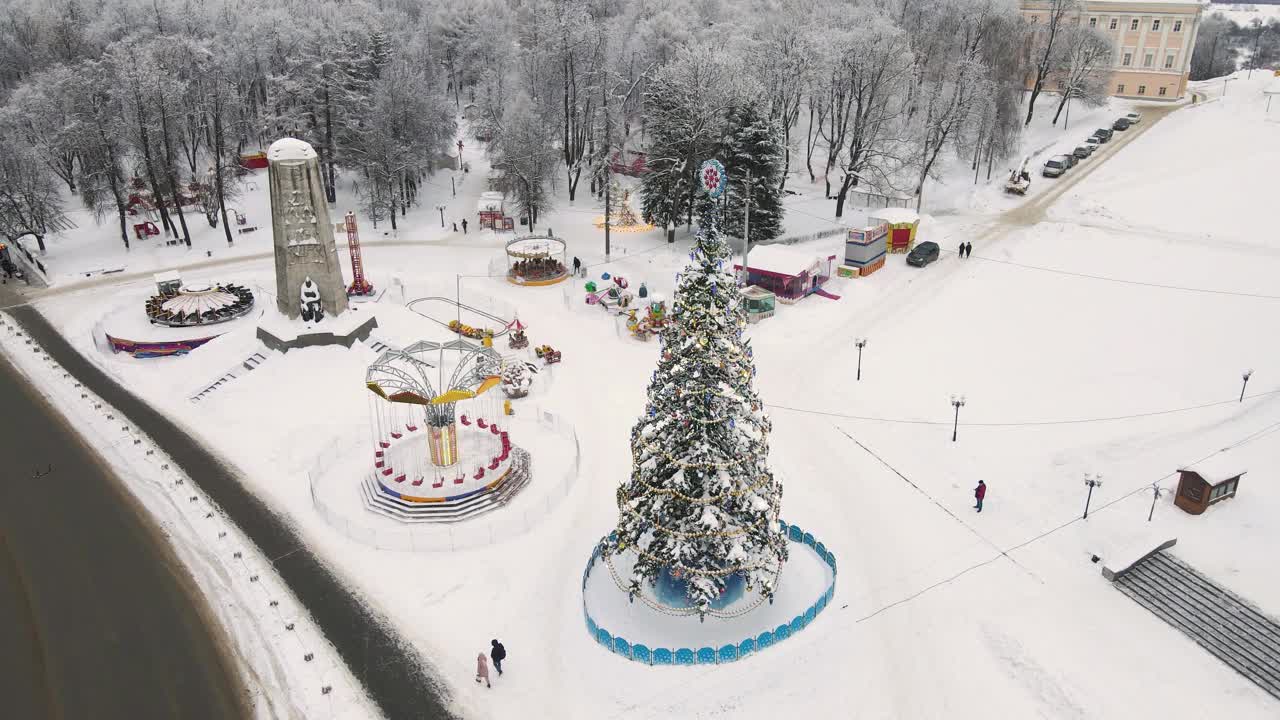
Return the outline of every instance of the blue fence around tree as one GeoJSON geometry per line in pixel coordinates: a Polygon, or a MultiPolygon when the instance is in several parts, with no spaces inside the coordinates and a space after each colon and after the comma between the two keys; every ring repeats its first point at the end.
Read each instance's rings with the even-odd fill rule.
{"type": "Polygon", "coordinates": [[[808,626],[827,606],[833,597],[837,572],[836,560],[833,554],[811,534],[797,526],[778,521],[790,541],[808,546],[830,567],[832,574],[831,582],[817,601],[790,621],[735,644],[727,644],[720,647],[682,648],[650,648],[642,644],[633,644],[623,637],[614,635],[594,621],[586,606],[585,591],[592,568],[600,557],[603,540],[595,546],[582,577],[583,609],[588,630],[601,646],[628,659],[653,665],[689,665],[714,664],[732,662],[779,643],[808,626]]]}

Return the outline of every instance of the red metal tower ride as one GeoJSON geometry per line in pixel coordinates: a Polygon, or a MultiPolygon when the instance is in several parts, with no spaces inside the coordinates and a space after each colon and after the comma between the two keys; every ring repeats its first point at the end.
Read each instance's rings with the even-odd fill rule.
{"type": "Polygon", "coordinates": [[[358,295],[363,296],[372,295],[374,291],[372,284],[367,281],[364,275],[360,244],[354,213],[348,212],[345,217],[345,227],[347,234],[350,256],[353,272],[353,281],[347,291],[348,295],[358,295]]]}

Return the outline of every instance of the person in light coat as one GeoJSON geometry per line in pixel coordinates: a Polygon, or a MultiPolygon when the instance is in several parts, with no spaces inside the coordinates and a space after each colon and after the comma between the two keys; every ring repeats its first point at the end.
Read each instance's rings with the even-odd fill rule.
{"type": "Polygon", "coordinates": [[[487,656],[482,652],[477,655],[476,678],[476,683],[480,683],[482,679],[487,687],[491,687],[488,660],[487,656]]]}

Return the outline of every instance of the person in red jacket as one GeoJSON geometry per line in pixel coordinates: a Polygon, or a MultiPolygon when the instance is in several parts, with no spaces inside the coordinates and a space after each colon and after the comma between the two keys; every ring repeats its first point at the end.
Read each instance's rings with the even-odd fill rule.
{"type": "Polygon", "coordinates": [[[984,481],[980,480],[974,491],[974,495],[976,499],[976,505],[973,507],[980,513],[982,510],[983,503],[987,489],[984,481]]]}

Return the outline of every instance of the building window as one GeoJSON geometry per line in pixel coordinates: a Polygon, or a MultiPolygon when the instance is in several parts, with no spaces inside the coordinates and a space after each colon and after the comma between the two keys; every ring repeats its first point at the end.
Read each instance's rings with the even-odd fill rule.
{"type": "Polygon", "coordinates": [[[1159,88],[1158,95],[1161,96],[1165,96],[1167,88],[1163,86],[1159,88]]]}
{"type": "Polygon", "coordinates": [[[1065,82],[1062,80],[1058,80],[1057,83],[1057,89],[1062,90],[1065,86],[1065,82]]]}
{"type": "Polygon", "coordinates": [[[1109,25],[1109,29],[1113,31],[1117,29],[1118,25],[1118,20],[1115,18],[1111,18],[1109,25]]]}
{"type": "Polygon", "coordinates": [[[1153,53],[1147,53],[1144,57],[1143,67],[1152,67],[1154,59],[1153,53]]]}
{"type": "Polygon", "coordinates": [[[1210,502],[1214,501],[1220,498],[1234,494],[1237,480],[1232,480],[1214,487],[1211,491],[1210,496],[1210,502]]]}
{"type": "Polygon", "coordinates": [[[1130,31],[1137,31],[1139,28],[1139,21],[1138,17],[1131,20],[1130,31]]]}
{"type": "Polygon", "coordinates": [[[1097,26],[1097,18],[1092,16],[1089,20],[1089,27],[1092,28],[1096,28],[1097,26]]]}
{"type": "Polygon", "coordinates": [[[1165,59],[1164,68],[1167,69],[1172,69],[1174,65],[1175,59],[1175,54],[1168,54],[1165,59]]]}
{"type": "Polygon", "coordinates": [[[1031,18],[1031,23],[1033,24],[1037,24],[1038,22],[1038,16],[1034,15],[1031,18]]]}
{"type": "Polygon", "coordinates": [[[1144,85],[1139,85],[1138,88],[1138,94],[1141,95],[1145,95],[1146,86],[1144,85]]]}
{"type": "Polygon", "coordinates": [[[1152,32],[1159,31],[1161,22],[1159,18],[1152,20],[1152,24],[1151,28],[1152,32]]]}
{"type": "Polygon", "coordinates": [[[1127,67],[1131,65],[1132,59],[1132,53],[1127,52],[1123,54],[1122,65],[1127,67]]]}
{"type": "Polygon", "coordinates": [[[1181,32],[1182,26],[1182,20],[1175,20],[1173,27],[1173,32],[1177,33],[1181,32]]]}
{"type": "Polygon", "coordinates": [[[1117,87],[1117,94],[1124,94],[1125,92],[1125,85],[1120,83],[1117,87]]]}

